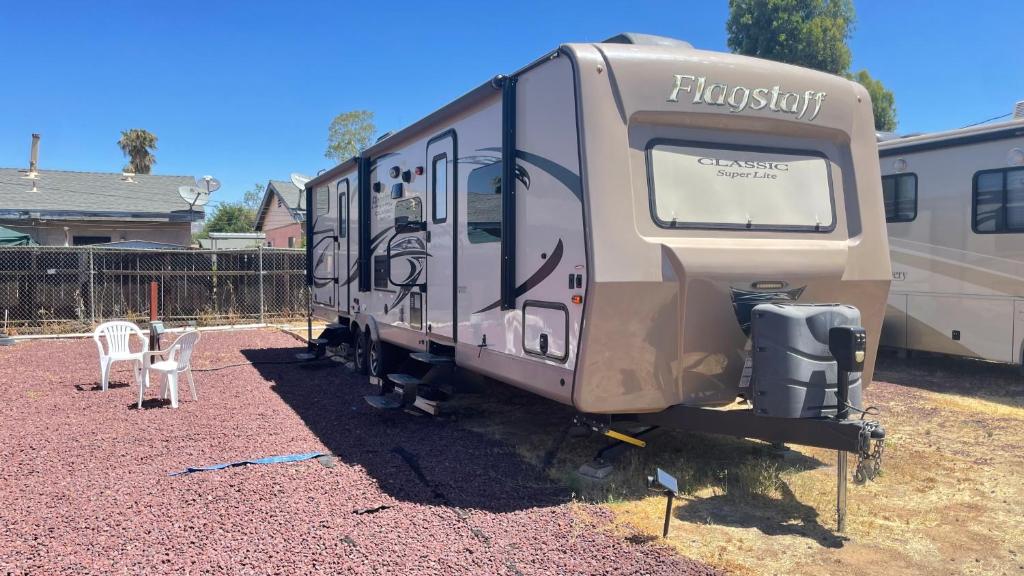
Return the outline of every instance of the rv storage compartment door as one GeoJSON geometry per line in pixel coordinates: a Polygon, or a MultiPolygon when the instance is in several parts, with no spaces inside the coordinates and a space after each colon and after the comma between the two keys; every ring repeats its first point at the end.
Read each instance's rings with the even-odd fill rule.
{"type": "MultiPolygon", "coordinates": [[[[837,365],[828,348],[830,328],[837,326],[860,326],[860,314],[857,308],[848,305],[760,304],[753,309],[751,331],[753,351],[753,407],[757,415],[790,418],[813,418],[834,416],[836,412],[837,365]]],[[[861,408],[862,390],[860,373],[851,373],[849,389],[849,404],[856,408],[861,408]]]]}
{"type": "Polygon", "coordinates": [[[526,301],[523,305],[523,348],[526,353],[537,356],[541,356],[562,362],[568,358],[569,323],[567,306],[559,303],[535,301],[526,301]]]}

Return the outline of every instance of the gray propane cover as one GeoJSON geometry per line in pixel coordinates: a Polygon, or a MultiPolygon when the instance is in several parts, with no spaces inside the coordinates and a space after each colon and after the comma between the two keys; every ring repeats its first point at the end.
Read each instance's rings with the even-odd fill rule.
{"type": "MultiPolygon", "coordinates": [[[[756,415],[789,418],[835,417],[837,406],[836,392],[838,367],[829,350],[828,341],[830,328],[837,326],[860,326],[860,312],[855,306],[836,304],[761,304],[753,308],[751,329],[752,347],[752,377],[753,407],[756,415]]],[[[850,373],[849,404],[859,410],[862,406],[862,388],[861,373],[850,373]]]]}

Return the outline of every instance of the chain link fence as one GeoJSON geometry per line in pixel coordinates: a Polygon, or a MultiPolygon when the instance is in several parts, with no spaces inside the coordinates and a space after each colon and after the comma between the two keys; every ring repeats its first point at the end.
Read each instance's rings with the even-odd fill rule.
{"type": "Polygon", "coordinates": [[[179,326],[194,322],[199,325],[212,325],[291,321],[306,318],[308,303],[305,251],[299,250],[263,248],[241,250],[132,250],[89,247],[3,247],[0,251],[0,332],[26,334],[89,332],[98,324],[111,319],[126,319],[140,324],[148,321],[150,281],[158,282],[158,314],[167,326],[179,326]]]}

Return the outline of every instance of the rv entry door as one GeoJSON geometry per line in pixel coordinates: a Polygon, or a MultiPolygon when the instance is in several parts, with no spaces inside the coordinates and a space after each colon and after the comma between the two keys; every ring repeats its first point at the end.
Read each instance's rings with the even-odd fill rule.
{"type": "Polygon", "coordinates": [[[456,192],[456,147],[454,131],[448,131],[432,139],[427,145],[426,164],[426,184],[429,215],[427,219],[428,240],[426,265],[427,283],[426,306],[427,330],[429,334],[449,339],[455,339],[455,297],[456,275],[455,250],[456,192]]]}

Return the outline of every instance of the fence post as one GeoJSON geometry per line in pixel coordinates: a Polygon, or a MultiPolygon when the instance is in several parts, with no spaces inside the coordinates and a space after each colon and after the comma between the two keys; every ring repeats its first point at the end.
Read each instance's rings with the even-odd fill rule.
{"type": "Polygon", "coordinates": [[[259,244],[258,249],[259,274],[260,316],[260,322],[261,324],[265,322],[265,312],[264,289],[264,280],[263,257],[263,246],[259,244]]]}
{"type": "Polygon", "coordinates": [[[89,290],[90,312],[91,327],[95,327],[96,323],[95,312],[95,290],[94,281],[95,271],[93,254],[94,256],[94,251],[90,246],[89,253],[89,290]]]}

